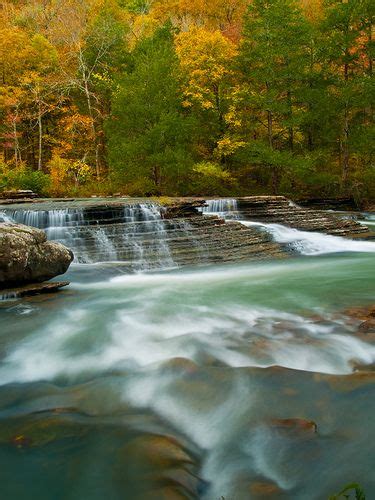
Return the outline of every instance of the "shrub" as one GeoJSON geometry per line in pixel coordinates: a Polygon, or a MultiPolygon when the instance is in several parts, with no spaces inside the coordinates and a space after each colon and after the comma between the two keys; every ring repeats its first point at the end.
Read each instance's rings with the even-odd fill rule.
{"type": "Polygon", "coordinates": [[[195,194],[202,195],[226,195],[233,191],[235,187],[235,180],[230,173],[217,163],[206,161],[204,161],[197,164],[193,167],[193,190],[195,194]]]}
{"type": "Polygon", "coordinates": [[[40,195],[47,195],[50,184],[50,179],[48,175],[40,171],[35,171],[23,165],[14,168],[10,168],[5,164],[0,164],[0,187],[3,189],[16,190],[20,189],[31,190],[40,195]]]}

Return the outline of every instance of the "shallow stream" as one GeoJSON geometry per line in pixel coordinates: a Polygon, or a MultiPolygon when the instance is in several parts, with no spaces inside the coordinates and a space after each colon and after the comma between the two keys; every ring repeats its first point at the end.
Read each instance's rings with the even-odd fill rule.
{"type": "Polygon", "coordinates": [[[1,499],[65,499],[172,499],[189,498],[237,500],[252,498],[325,499],[349,482],[360,482],[370,499],[375,496],[374,457],[374,388],[371,372],[352,372],[357,367],[374,363],[375,347],[358,329],[360,322],[347,316],[346,309],[374,304],[375,243],[308,234],[276,226],[259,229],[271,231],[275,239],[292,246],[295,255],[287,260],[164,270],[157,272],[130,274],[118,263],[74,264],[64,278],[71,280],[71,287],[57,294],[0,302],[0,471],[1,499]],[[305,421],[313,421],[318,428],[316,433],[305,421]]]}

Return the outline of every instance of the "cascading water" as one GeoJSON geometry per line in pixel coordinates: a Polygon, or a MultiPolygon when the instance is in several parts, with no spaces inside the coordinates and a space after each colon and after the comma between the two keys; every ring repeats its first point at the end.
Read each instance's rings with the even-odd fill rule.
{"type": "Polygon", "coordinates": [[[222,199],[212,199],[206,200],[207,206],[202,208],[202,213],[207,215],[211,214],[220,216],[225,218],[236,219],[238,218],[238,204],[236,199],[230,198],[224,198],[222,199]]]}
{"type": "MultiPolygon", "coordinates": [[[[330,497],[349,481],[358,481],[371,499],[375,491],[373,468],[374,402],[371,370],[375,359],[375,348],[372,342],[372,319],[363,323],[373,302],[374,253],[366,253],[373,244],[300,231],[275,224],[257,224],[258,230],[310,256],[258,262],[237,262],[223,266],[219,259],[208,268],[186,267],[163,273],[124,274],[118,265],[71,266],[65,278],[71,281],[68,293],[19,300],[11,295],[0,303],[1,357],[0,362],[0,459],[2,466],[2,498],[49,500],[53,498],[129,498],[139,500],[173,497],[201,500],[262,498],[268,496],[301,500],[330,497]],[[314,255],[344,249],[342,255],[314,255]]],[[[137,269],[168,265],[182,251],[192,256],[195,244],[201,248],[215,217],[167,220],[157,205],[139,203],[110,210],[82,210],[82,214],[62,213],[29,217],[67,243],[69,237],[85,262],[120,259],[137,269]],[[203,238],[197,229],[204,222],[203,238]]],[[[229,218],[233,204],[227,202],[209,207],[229,218]]],[[[226,250],[235,255],[237,232],[226,250]]],[[[226,228],[235,226],[241,234],[245,228],[232,221],[226,228]]],[[[220,241],[220,230],[212,244],[220,241]]]]}
{"type": "MultiPolygon", "coordinates": [[[[317,255],[333,253],[350,252],[375,252],[375,242],[371,241],[350,240],[350,239],[337,236],[329,235],[323,233],[303,231],[279,224],[270,224],[253,221],[248,219],[244,220],[242,215],[238,208],[238,204],[236,199],[212,199],[206,201],[207,206],[202,209],[202,213],[218,215],[228,220],[235,219],[248,227],[256,227],[260,230],[267,231],[276,242],[286,245],[291,249],[303,255],[317,255]]],[[[370,226],[375,223],[373,214],[364,214],[366,220],[361,221],[366,225],[370,226]]],[[[298,206],[292,202],[289,202],[290,206],[298,206]]]]}
{"type": "Polygon", "coordinates": [[[123,209],[119,214],[104,210],[99,213],[93,213],[83,208],[50,210],[6,210],[0,215],[4,221],[24,224],[45,230],[49,239],[58,241],[72,249],[75,255],[75,261],[79,263],[89,263],[118,261],[126,262],[131,269],[137,271],[141,270],[176,267],[170,251],[168,237],[169,231],[179,231],[184,235],[190,230],[187,223],[182,227],[180,222],[164,220],[162,216],[162,207],[152,203],[141,203],[132,205],[125,205],[123,209]]]}
{"type": "Polygon", "coordinates": [[[350,239],[337,236],[327,235],[322,233],[302,231],[278,224],[267,224],[249,221],[242,221],[240,222],[248,227],[257,227],[270,233],[275,241],[279,243],[288,245],[292,249],[304,255],[317,255],[333,253],[350,252],[375,252],[375,242],[371,241],[350,240],[350,239]]]}

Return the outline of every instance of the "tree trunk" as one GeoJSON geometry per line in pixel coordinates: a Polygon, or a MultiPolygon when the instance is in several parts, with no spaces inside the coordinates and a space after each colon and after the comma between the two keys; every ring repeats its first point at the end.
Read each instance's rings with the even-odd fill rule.
{"type": "Polygon", "coordinates": [[[273,167],[272,170],[272,189],[273,195],[277,195],[278,194],[279,186],[279,174],[278,169],[277,167],[273,167]]]}
{"type": "MultiPolygon", "coordinates": [[[[267,130],[268,142],[271,149],[273,149],[273,115],[271,110],[267,110],[267,130]]],[[[268,92],[269,90],[269,85],[266,81],[266,88],[268,92]]]]}
{"type": "Polygon", "coordinates": [[[13,126],[14,146],[14,156],[16,168],[18,166],[19,162],[22,162],[21,153],[20,151],[18,138],[17,125],[18,112],[17,111],[13,117],[13,126]]]}
{"type": "Polygon", "coordinates": [[[345,106],[344,119],[344,127],[343,132],[344,138],[342,142],[342,185],[343,189],[345,189],[347,182],[349,170],[350,153],[349,150],[349,126],[348,107],[346,102],[345,106]]]}
{"type": "MultiPolygon", "coordinates": [[[[288,141],[290,150],[293,151],[294,147],[294,130],[292,125],[290,124],[288,128],[288,141]]],[[[288,107],[289,109],[288,114],[289,120],[291,121],[293,116],[292,101],[292,99],[290,90],[287,91],[288,107]]]]}
{"type": "Polygon", "coordinates": [[[42,139],[43,141],[42,134],[43,134],[42,121],[41,104],[39,99],[38,104],[38,119],[37,117],[38,125],[38,171],[42,171],[42,139]]]}
{"type": "Polygon", "coordinates": [[[159,189],[161,185],[161,170],[159,166],[157,165],[156,164],[153,168],[153,175],[155,184],[159,189]]]}
{"type": "Polygon", "coordinates": [[[95,147],[95,161],[96,173],[97,179],[100,179],[101,172],[100,172],[99,149],[100,147],[98,143],[97,137],[97,133],[95,125],[94,116],[92,108],[90,90],[89,92],[88,83],[85,78],[84,85],[86,98],[89,115],[91,121],[91,125],[95,147]]]}
{"type": "Polygon", "coordinates": [[[273,149],[273,117],[272,112],[268,110],[267,113],[267,126],[268,142],[271,149],[273,149]]]}

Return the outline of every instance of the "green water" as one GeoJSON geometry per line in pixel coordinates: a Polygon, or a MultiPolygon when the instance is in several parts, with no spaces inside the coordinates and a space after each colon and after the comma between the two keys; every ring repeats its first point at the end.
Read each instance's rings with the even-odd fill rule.
{"type": "Polygon", "coordinates": [[[0,303],[0,419],[0,499],[173,499],[177,498],[230,499],[266,498],[263,488],[273,488],[275,498],[325,499],[348,482],[359,481],[371,499],[375,494],[373,468],[374,446],[374,393],[370,375],[353,373],[353,364],[368,365],[374,362],[375,346],[357,334],[358,324],[343,314],[348,307],[369,305],[374,302],[375,253],[352,252],[314,256],[298,256],[282,261],[204,267],[147,274],[129,275],[118,265],[73,266],[67,275],[72,286],[58,294],[0,303]],[[272,423],[279,418],[311,419],[318,425],[318,434],[280,428],[272,423]]]}

